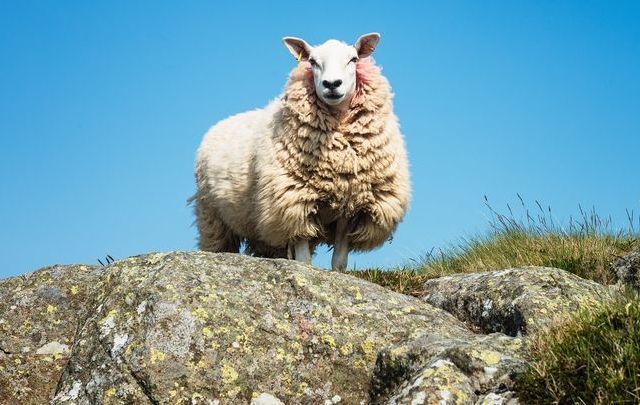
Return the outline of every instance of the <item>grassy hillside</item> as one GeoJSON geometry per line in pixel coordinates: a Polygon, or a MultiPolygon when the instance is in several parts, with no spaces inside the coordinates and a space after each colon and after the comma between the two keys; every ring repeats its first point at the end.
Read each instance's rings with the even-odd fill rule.
{"type": "Polygon", "coordinates": [[[518,216],[509,206],[507,215],[497,212],[485,201],[488,209],[491,213],[490,230],[485,234],[463,239],[458,243],[445,249],[430,252],[414,264],[394,269],[371,269],[350,273],[405,294],[420,296],[422,283],[428,279],[455,273],[466,273],[495,270],[519,266],[544,266],[560,268],[603,284],[615,284],[615,276],[610,267],[611,263],[628,252],[640,246],[639,223],[632,213],[628,213],[628,226],[622,229],[613,230],[610,218],[603,218],[593,211],[586,212],[581,207],[578,218],[570,218],[567,225],[563,227],[554,221],[551,210],[536,202],[535,210],[531,212],[521,199],[521,211],[518,216]]]}

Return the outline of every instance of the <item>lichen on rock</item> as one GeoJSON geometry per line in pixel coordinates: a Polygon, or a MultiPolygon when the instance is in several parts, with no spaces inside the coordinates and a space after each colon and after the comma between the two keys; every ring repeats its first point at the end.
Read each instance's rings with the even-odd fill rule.
{"type": "Polygon", "coordinates": [[[129,403],[297,404],[424,403],[518,403],[512,379],[525,368],[526,338],[545,327],[558,314],[565,314],[609,297],[609,289],[556,269],[531,268],[445,277],[427,282],[423,299],[406,296],[346,274],[321,271],[295,261],[262,259],[238,255],[198,252],[143,255],[115,262],[106,267],[56,266],[0,282],[0,403],[106,404],[129,403]]]}
{"type": "Polygon", "coordinates": [[[47,267],[36,272],[0,281],[0,404],[21,403],[47,403],[53,397],[57,383],[70,356],[70,347],[74,344],[75,333],[86,313],[86,302],[93,293],[93,286],[102,273],[102,269],[98,267],[79,265],[47,267]]]}
{"type": "MultiPolygon", "coordinates": [[[[167,399],[188,401],[195,394],[224,403],[249,403],[256,392],[266,392],[286,403],[320,403],[339,397],[343,403],[368,402],[371,376],[380,350],[429,331],[442,336],[460,336],[468,333],[463,324],[447,313],[417,299],[401,295],[348,275],[324,272],[293,261],[259,259],[236,255],[198,252],[126,259],[111,265],[98,284],[97,290],[101,292],[92,304],[97,309],[80,329],[70,362],[60,384],[59,393],[70,392],[79,380],[83,388],[74,401],[90,403],[103,401],[107,392],[118,401],[144,400],[153,402],[167,399]],[[119,386],[129,387],[118,391],[108,390],[119,386]]],[[[53,402],[66,403],[63,395],[53,402]]]]}
{"type": "Polygon", "coordinates": [[[589,307],[600,302],[611,298],[611,290],[605,286],[582,278],[560,269],[540,267],[525,267],[469,274],[457,274],[429,280],[424,285],[424,301],[450,312],[477,332],[484,333],[500,332],[512,336],[533,334],[549,326],[556,318],[569,315],[580,309],[589,307]]]}

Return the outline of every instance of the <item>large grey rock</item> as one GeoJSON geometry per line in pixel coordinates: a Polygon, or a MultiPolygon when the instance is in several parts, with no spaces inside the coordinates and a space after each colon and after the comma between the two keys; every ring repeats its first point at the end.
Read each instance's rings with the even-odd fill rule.
{"type": "Polygon", "coordinates": [[[612,266],[621,284],[628,286],[640,292],[640,249],[637,250],[633,251],[616,261],[612,266]]]}
{"type": "Polygon", "coordinates": [[[70,348],[73,344],[75,334],[85,317],[86,302],[93,294],[95,284],[102,272],[102,268],[81,265],[48,267],[36,272],[0,281],[0,404],[46,403],[53,397],[57,383],[70,356],[70,348]]]}
{"type": "Polygon", "coordinates": [[[196,252],[145,255],[120,261],[105,268],[82,266],[58,266],[0,282],[0,403],[42,404],[145,403],[293,404],[366,403],[414,404],[427,403],[517,403],[517,393],[513,393],[513,377],[525,368],[525,343],[519,335],[538,330],[550,321],[552,313],[566,313],[605,297],[608,289],[556,269],[514,269],[498,272],[447,277],[428,282],[425,300],[405,296],[345,274],[321,271],[294,261],[250,258],[241,255],[196,252]]]}
{"type": "Polygon", "coordinates": [[[497,271],[468,274],[457,274],[430,280],[425,283],[423,300],[451,313],[478,332],[483,333],[501,332],[511,336],[536,333],[549,325],[559,316],[567,316],[582,308],[588,307],[610,298],[611,291],[608,287],[582,278],[560,269],[540,267],[525,267],[497,271]]]}
{"type": "Polygon", "coordinates": [[[178,253],[166,255],[159,254],[123,260],[110,266],[98,285],[92,313],[78,333],[69,363],[53,403],[98,403],[106,401],[145,403],[210,400],[225,403],[247,403],[264,392],[285,403],[322,403],[335,399],[347,403],[370,402],[371,381],[378,354],[382,349],[414,339],[427,333],[444,341],[469,339],[473,335],[462,323],[449,314],[417,299],[399,294],[348,275],[317,270],[295,261],[258,259],[236,255],[200,253],[178,253]]]}

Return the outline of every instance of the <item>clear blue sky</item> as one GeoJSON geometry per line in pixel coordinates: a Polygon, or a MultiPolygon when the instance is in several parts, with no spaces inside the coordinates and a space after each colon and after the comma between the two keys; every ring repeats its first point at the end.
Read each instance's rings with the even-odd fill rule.
{"type": "MultiPolygon", "coordinates": [[[[395,89],[395,105],[409,150],[414,190],[412,208],[391,244],[371,253],[351,257],[351,264],[391,266],[487,229],[487,211],[483,205],[483,194],[499,209],[516,202],[516,193],[549,204],[560,221],[577,212],[578,204],[593,206],[623,224],[626,209],[640,210],[640,1],[500,1],[412,2],[402,6],[379,2],[318,2],[102,1],[2,1],[0,5],[0,277],[22,273],[53,263],[92,263],[108,254],[118,258],[147,252],[196,249],[196,230],[186,200],[194,191],[193,160],[203,133],[216,121],[238,112],[262,106],[279,93],[294,62],[280,42],[283,35],[301,36],[314,45],[332,37],[353,42],[359,34],[378,30],[383,36],[375,57],[395,89]]],[[[316,261],[326,266],[329,256],[322,252],[316,261]]]]}

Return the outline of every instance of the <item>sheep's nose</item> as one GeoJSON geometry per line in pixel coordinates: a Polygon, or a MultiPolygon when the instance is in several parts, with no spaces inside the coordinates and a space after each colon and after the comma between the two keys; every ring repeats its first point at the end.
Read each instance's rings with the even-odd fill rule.
{"type": "Polygon", "coordinates": [[[323,80],[322,85],[323,83],[323,86],[329,89],[333,89],[337,88],[342,84],[342,80],[338,79],[339,80],[331,81],[323,80]]]}

